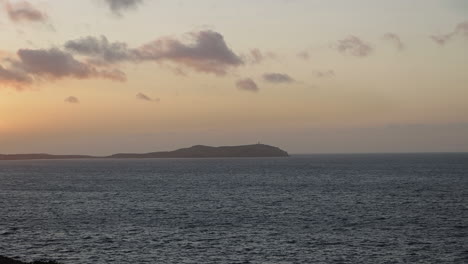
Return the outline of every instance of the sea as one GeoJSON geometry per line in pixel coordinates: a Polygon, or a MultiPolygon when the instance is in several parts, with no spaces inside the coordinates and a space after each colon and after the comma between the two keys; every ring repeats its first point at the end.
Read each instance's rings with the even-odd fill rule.
{"type": "Polygon", "coordinates": [[[0,255],[28,261],[40,259],[52,259],[64,264],[111,263],[224,263],[228,264],[243,263],[273,264],[322,263],[468,263],[468,154],[364,154],[294,155],[288,158],[184,159],[5,161],[0,161],[0,255]]]}

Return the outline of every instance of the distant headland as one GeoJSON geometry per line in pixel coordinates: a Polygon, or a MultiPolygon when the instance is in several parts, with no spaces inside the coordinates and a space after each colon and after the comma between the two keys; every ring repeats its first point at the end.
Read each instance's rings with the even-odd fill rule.
{"type": "Polygon", "coordinates": [[[0,154],[0,160],[39,160],[74,159],[130,159],[179,158],[226,158],[259,157],[286,157],[290,156],[287,152],[277,147],[261,144],[253,144],[255,145],[231,146],[214,147],[208,146],[198,145],[173,151],[155,152],[139,154],[135,153],[121,153],[103,157],[82,155],[62,155],[40,154],[0,154]]]}

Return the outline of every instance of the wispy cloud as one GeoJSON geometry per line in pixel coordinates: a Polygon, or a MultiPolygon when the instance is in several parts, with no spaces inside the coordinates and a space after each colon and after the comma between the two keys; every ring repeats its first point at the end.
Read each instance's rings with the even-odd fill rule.
{"type": "Polygon", "coordinates": [[[287,74],[281,73],[266,73],[262,76],[264,80],[270,83],[278,84],[291,83],[296,81],[292,78],[292,77],[287,74]]]}
{"type": "Polygon", "coordinates": [[[310,59],[310,55],[309,52],[305,51],[301,51],[303,52],[299,52],[297,55],[297,57],[298,57],[304,60],[308,60],[310,59]]]}
{"type": "Polygon", "coordinates": [[[248,54],[243,56],[244,60],[249,63],[252,64],[259,64],[265,61],[266,60],[273,60],[277,59],[277,55],[273,52],[270,51],[266,52],[259,50],[261,49],[256,48],[255,49],[251,49],[248,54]]]}
{"type": "Polygon", "coordinates": [[[456,37],[463,37],[468,38],[468,21],[464,21],[466,22],[459,23],[452,32],[446,34],[432,35],[430,37],[435,43],[440,45],[442,46],[456,37]]]}
{"type": "Polygon", "coordinates": [[[160,99],[158,98],[152,98],[147,95],[142,93],[138,93],[136,96],[137,99],[140,100],[150,102],[160,102],[160,99]]]}
{"type": "Polygon", "coordinates": [[[38,9],[27,1],[23,1],[12,3],[7,0],[3,0],[4,7],[10,20],[14,22],[45,22],[48,18],[46,14],[38,9]]]}
{"type": "Polygon", "coordinates": [[[341,53],[350,55],[358,57],[365,57],[371,54],[373,50],[373,49],[370,44],[369,44],[357,37],[352,35],[344,39],[340,40],[333,46],[332,47],[341,53]]]}
{"type": "Polygon", "coordinates": [[[80,101],[77,97],[73,96],[68,96],[70,97],[65,98],[65,100],[63,100],[67,103],[72,104],[79,104],[80,102],[80,101]]]}
{"type": "Polygon", "coordinates": [[[433,35],[429,37],[437,44],[442,46],[446,44],[452,37],[452,34],[447,34],[443,35],[433,35]]]}
{"type": "Polygon", "coordinates": [[[238,89],[251,92],[258,92],[259,90],[259,88],[255,81],[250,78],[245,78],[247,79],[241,79],[236,82],[236,85],[238,89]]]}
{"type": "Polygon", "coordinates": [[[398,51],[400,51],[404,50],[405,46],[405,45],[401,39],[400,36],[394,33],[386,33],[383,37],[383,39],[393,44],[398,51]]]}
{"type": "Polygon", "coordinates": [[[313,74],[315,77],[320,78],[330,78],[335,77],[335,71],[333,70],[327,70],[325,71],[314,71],[313,74]]]}

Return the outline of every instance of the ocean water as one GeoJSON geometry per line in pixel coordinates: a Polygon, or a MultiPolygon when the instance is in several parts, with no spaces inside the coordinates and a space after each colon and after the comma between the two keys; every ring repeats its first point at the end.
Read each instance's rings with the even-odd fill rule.
{"type": "Polygon", "coordinates": [[[30,260],[46,258],[66,263],[314,263],[468,263],[468,154],[385,154],[379,155],[326,155],[294,156],[290,158],[224,159],[111,160],[17,161],[0,161],[0,255],[30,260]]]}

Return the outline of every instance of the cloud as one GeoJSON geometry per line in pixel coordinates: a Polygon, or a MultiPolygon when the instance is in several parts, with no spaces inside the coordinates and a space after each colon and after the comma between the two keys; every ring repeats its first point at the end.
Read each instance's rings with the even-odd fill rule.
{"type": "Polygon", "coordinates": [[[151,102],[160,102],[160,100],[161,99],[157,98],[154,99],[150,97],[145,94],[141,93],[138,93],[136,96],[137,99],[140,100],[151,102]]]}
{"type": "Polygon", "coordinates": [[[33,82],[32,78],[25,73],[20,71],[16,71],[11,69],[7,69],[0,65],[0,86],[11,86],[16,88],[17,89],[22,89],[23,86],[30,84],[33,82]]]}
{"type": "Polygon", "coordinates": [[[310,55],[309,52],[305,51],[301,51],[303,52],[299,52],[297,55],[297,57],[298,57],[304,60],[308,60],[310,59],[310,55]]]}
{"type": "Polygon", "coordinates": [[[236,67],[244,64],[243,60],[228,47],[223,36],[219,33],[210,30],[206,31],[192,32],[188,34],[190,41],[186,43],[171,37],[164,37],[143,45],[138,48],[129,48],[127,44],[122,42],[109,42],[105,35],[98,38],[90,36],[66,42],[64,46],[69,51],[79,55],[87,57],[89,62],[97,65],[112,64],[123,62],[130,62],[137,63],[142,62],[173,63],[180,73],[185,72],[179,67],[183,66],[192,69],[198,72],[211,73],[217,75],[225,75],[229,68],[236,67]]]}
{"type": "Polygon", "coordinates": [[[77,97],[73,96],[68,96],[70,97],[65,98],[65,100],[63,100],[67,103],[72,104],[79,104],[80,102],[80,101],[77,97]]]}
{"type": "Polygon", "coordinates": [[[186,75],[185,69],[191,69],[197,72],[225,75],[232,68],[244,65],[244,61],[229,48],[221,34],[213,31],[206,31],[192,32],[188,34],[190,41],[185,42],[169,37],[160,38],[137,48],[129,48],[125,42],[110,42],[105,36],[97,37],[90,36],[68,41],[64,45],[64,49],[55,48],[45,49],[20,49],[17,53],[18,58],[9,60],[11,67],[6,68],[2,66],[2,82],[6,84],[6,78],[11,83],[24,83],[42,80],[52,80],[66,78],[74,78],[78,79],[97,78],[109,79],[115,81],[126,81],[126,74],[113,66],[120,63],[131,63],[154,62],[169,68],[179,75],[186,75]],[[81,60],[76,59],[74,55],[78,56],[81,60]]]}
{"type": "Polygon", "coordinates": [[[101,70],[97,71],[95,77],[111,80],[113,81],[124,82],[127,80],[126,74],[122,71],[118,69],[113,69],[111,70],[101,70]]]}
{"type": "Polygon", "coordinates": [[[4,3],[5,9],[10,20],[14,22],[44,22],[48,19],[46,14],[38,9],[28,2],[24,1],[13,3],[7,0],[5,0],[4,3]]]}
{"type": "Polygon", "coordinates": [[[114,14],[118,16],[122,16],[122,12],[128,10],[137,8],[138,6],[139,5],[143,3],[143,0],[104,0],[114,14]]]}
{"type": "Polygon", "coordinates": [[[326,71],[317,71],[313,72],[313,75],[318,78],[330,78],[335,77],[335,73],[334,70],[328,70],[326,71]]]}
{"type": "Polygon", "coordinates": [[[122,61],[130,60],[134,57],[132,53],[133,53],[128,47],[126,43],[120,42],[116,42],[110,43],[106,37],[102,36],[98,38],[90,36],[82,38],[68,41],[64,44],[65,48],[70,51],[77,54],[91,57],[93,62],[97,64],[110,64],[122,61]]]}
{"type": "Polygon", "coordinates": [[[286,83],[291,83],[295,81],[294,79],[287,74],[279,73],[266,73],[263,75],[263,79],[268,82],[271,83],[279,84],[286,83]]]}
{"type": "Polygon", "coordinates": [[[455,31],[456,33],[465,37],[468,37],[468,21],[464,21],[466,22],[463,22],[457,25],[455,31]]]}
{"type": "Polygon", "coordinates": [[[397,49],[397,50],[401,51],[404,50],[405,46],[401,39],[397,34],[391,33],[386,33],[383,38],[383,39],[388,41],[392,43],[397,49]]]}
{"type": "Polygon", "coordinates": [[[259,90],[259,88],[255,82],[250,78],[245,78],[247,79],[241,79],[236,82],[236,85],[238,89],[246,91],[254,92],[258,92],[259,90]]]}
{"type": "Polygon", "coordinates": [[[452,35],[451,34],[448,34],[444,35],[433,35],[429,37],[436,43],[442,46],[446,44],[452,37],[452,35]]]}
{"type": "Polygon", "coordinates": [[[110,79],[116,81],[124,81],[125,77],[123,73],[117,70],[111,71],[99,71],[94,67],[76,60],[72,55],[56,48],[52,48],[50,49],[39,49],[35,50],[31,49],[20,49],[17,54],[20,60],[21,61],[15,65],[28,73],[36,76],[40,76],[49,79],[60,79],[66,77],[70,77],[79,79],[94,78],[101,78],[110,79]]]}
{"type": "Polygon", "coordinates": [[[273,59],[277,59],[277,55],[275,53],[271,52],[263,52],[259,49],[257,48],[250,50],[248,54],[243,56],[244,60],[251,64],[258,64],[268,59],[275,60],[273,59]]]}
{"type": "Polygon", "coordinates": [[[429,37],[436,43],[442,46],[456,37],[463,37],[468,38],[468,21],[464,21],[466,22],[459,23],[451,33],[438,35],[433,35],[429,37]]]}
{"type": "Polygon", "coordinates": [[[51,78],[73,77],[78,78],[87,78],[93,75],[93,69],[89,67],[89,66],[74,59],[72,55],[55,48],[47,50],[43,49],[34,50],[30,49],[20,49],[17,54],[21,61],[19,65],[27,72],[36,75],[45,76],[51,78]]]}
{"type": "Polygon", "coordinates": [[[373,49],[370,45],[359,38],[355,36],[350,36],[346,38],[338,41],[338,43],[332,48],[334,48],[341,53],[346,54],[347,54],[358,57],[365,57],[371,54],[373,50],[373,49]]]}
{"type": "Polygon", "coordinates": [[[92,65],[78,61],[72,55],[57,48],[49,49],[20,49],[17,53],[17,58],[4,60],[10,63],[10,66],[6,68],[0,65],[0,83],[18,88],[22,88],[27,85],[31,85],[35,82],[43,80],[54,80],[66,78],[84,79],[97,78],[107,79],[121,82],[126,81],[125,73],[116,69],[101,69],[97,68],[92,65]]]}
{"type": "Polygon", "coordinates": [[[243,64],[242,59],[233,52],[227,45],[223,36],[219,33],[208,30],[207,31],[193,32],[189,34],[192,41],[191,43],[184,43],[176,39],[168,37],[158,39],[137,49],[138,58],[141,60],[150,60],[160,62],[166,61],[186,66],[198,72],[211,73],[218,75],[225,75],[230,67],[236,67],[243,64]]]}

